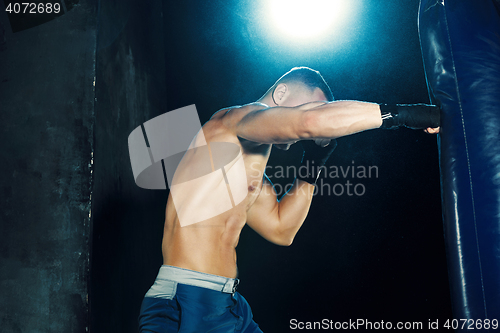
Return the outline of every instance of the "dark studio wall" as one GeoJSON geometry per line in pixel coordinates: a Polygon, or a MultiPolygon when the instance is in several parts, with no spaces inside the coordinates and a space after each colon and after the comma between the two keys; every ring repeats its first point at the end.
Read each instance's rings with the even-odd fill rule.
{"type": "Polygon", "coordinates": [[[67,13],[45,23],[31,26],[31,18],[12,29],[5,11],[4,2],[0,3],[0,146],[0,305],[0,331],[4,333],[47,332],[86,332],[88,325],[87,285],[89,274],[90,205],[94,114],[94,91],[97,12],[96,0],[65,1],[67,13]]]}
{"type": "Polygon", "coordinates": [[[67,13],[47,22],[17,20],[17,25],[10,26],[9,19],[2,10],[0,102],[2,126],[2,156],[0,246],[0,332],[7,332],[103,332],[136,332],[138,307],[161,262],[160,242],[166,192],[143,190],[135,186],[128,156],[127,137],[133,129],[154,116],[166,112],[162,9],[161,2],[143,4],[135,1],[77,1],[73,4],[66,0],[67,13]]]}
{"type": "MultiPolygon", "coordinates": [[[[280,247],[268,242],[247,227],[243,229],[237,249],[240,282],[239,290],[251,305],[255,320],[265,332],[293,332],[289,323],[291,319],[307,322],[328,319],[340,322],[359,319],[390,322],[406,321],[426,323],[439,319],[441,323],[452,317],[441,216],[437,138],[422,131],[401,129],[392,131],[374,130],[338,139],[338,147],[328,162],[331,167],[378,166],[378,174],[364,180],[353,176],[325,179],[325,185],[363,184],[366,191],[363,195],[319,195],[314,198],[307,219],[290,247],[280,247]]],[[[188,0],[180,2],[164,0],[167,88],[168,110],[195,103],[203,124],[219,108],[252,102],[259,98],[277,78],[294,66],[308,66],[320,71],[330,85],[337,100],[350,99],[381,103],[429,103],[420,50],[417,23],[419,0],[399,1],[347,1],[352,10],[346,20],[345,26],[334,31],[319,43],[295,43],[282,34],[275,38],[264,8],[268,1],[239,0],[235,1],[216,0],[208,2],[188,0]]],[[[300,164],[301,149],[295,144],[288,153],[273,149],[269,163],[273,167],[300,164]]],[[[294,179],[280,178],[276,168],[268,170],[271,180],[284,186],[294,179]]]]}
{"type": "Polygon", "coordinates": [[[96,89],[96,108],[94,182],[92,206],[93,222],[93,239],[91,251],[90,297],[90,332],[137,332],[139,308],[144,294],[153,282],[162,260],[161,255],[161,242],[165,205],[167,197],[166,191],[145,190],[135,186],[128,150],[128,135],[138,126],[150,119],[167,111],[163,35],[162,2],[158,1],[115,0],[111,1],[100,1],[96,89]]]}

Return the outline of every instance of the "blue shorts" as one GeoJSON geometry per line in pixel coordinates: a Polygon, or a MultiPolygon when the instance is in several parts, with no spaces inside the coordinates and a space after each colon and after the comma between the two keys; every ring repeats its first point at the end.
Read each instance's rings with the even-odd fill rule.
{"type": "Polygon", "coordinates": [[[245,333],[262,332],[254,321],[250,307],[245,299],[233,289],[238,280],[194,271],[171,266],[163,265],[154,284],[145,296],[141,308],[139,319],[139,332],[150,332],[163,333],[167,332],[202,333],[208,332],[219,333],[240,332],[245,333]]]}

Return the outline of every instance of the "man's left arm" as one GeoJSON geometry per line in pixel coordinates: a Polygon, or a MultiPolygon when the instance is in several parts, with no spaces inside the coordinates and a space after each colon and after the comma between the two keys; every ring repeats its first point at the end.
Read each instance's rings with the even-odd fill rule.
{"type": "Polygon", "coordinates": [[[249,209],[247,217],[247,224],[254,230],[267,240],[278,245],[287,246],[291,245],[293,239],[305,220],[312,200],[314,190],[314,186],[302,180],[296,179],[293,185],[287,193],[279,200],[277,200],[277,195],[270,180],[265,176],[260,194],[253,206],[249,209]]]}
{"type": "Polygon", "coordinates": [[[302,225],[308,213],[314,191],[314,186],[324,165],[336,147],[337,143],[336,140],[325,142],[321,140],[316,142],[311,140],[300,141],[300,143],[304,150],[300,168],[297,177],[289,191],[278,201],[277,196],[271,182],[266,176],[263,182],[263,187],[259,196],[254,204],[250,209],[247,216],[247,224],[262,236],[275,244],[287,246],[291,244],[296,234],[302,225]]]}

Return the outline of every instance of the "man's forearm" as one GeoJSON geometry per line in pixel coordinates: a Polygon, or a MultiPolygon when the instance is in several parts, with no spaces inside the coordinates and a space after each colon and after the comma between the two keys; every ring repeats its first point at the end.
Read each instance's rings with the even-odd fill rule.
{"type": "Polygon", "coordinates": [[[305,220],[311,204],[314,190],[314,186],[306,182],[296,179],[292,187],[286,194],[282,196],[278,203],[279,207],[280,235],[281,233],[282,238],[286,240],[285,243],[291,244],[296,234],[305,220]]]}
{"type": "Polygon", "coordinates": [[[305,111],[304,117],[306,130],[304,139],[332,138],[336,138],[360,132],[371,129],[379,128],[382,124],[381,114],[379,105],[375,103],[362,102],[358,101],[334,101],[336,102],[327,103],[305,111]]]}

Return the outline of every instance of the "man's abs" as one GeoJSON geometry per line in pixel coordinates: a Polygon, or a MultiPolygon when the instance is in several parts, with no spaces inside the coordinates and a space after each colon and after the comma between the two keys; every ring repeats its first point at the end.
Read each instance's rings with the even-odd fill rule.
{"type": "Polygon", "coordinates": [[[241,230],[245,224],[246,220],[246,210],[244,206],[232,208],[232,210],[205,221],[182,227],[180,225],[172,203],[172,199],[170,196],[167,205],[162,248],[163,254],[163,264],[184,268],[201,272],[228,277],[235,278],[237,274],[236,257],[236,248],[241,230]]]}

